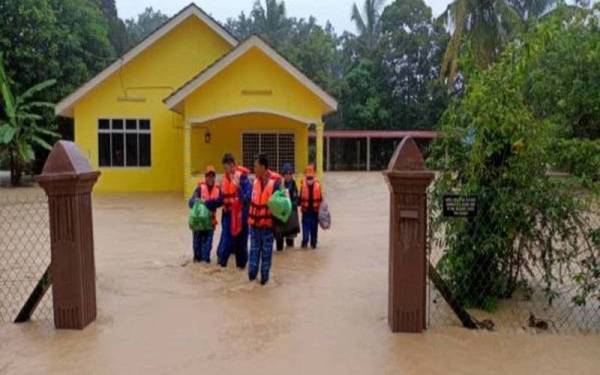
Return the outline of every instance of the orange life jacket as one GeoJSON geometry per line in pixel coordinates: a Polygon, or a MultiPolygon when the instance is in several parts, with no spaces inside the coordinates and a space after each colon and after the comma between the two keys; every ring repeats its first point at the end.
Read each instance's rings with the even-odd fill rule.
{"type": "Polygon", "coordinates": [[[222,183],[221,187],[223,196],[223,212],[230,212],[234,203],[239,201],[239,185],[235,181],[235,180],[239,181],[243,175],[247,175],[249,172],[249,170],[243,167],[236,166],[236,169],[234,173],[235,178],[231,178],[227,173],[223,176],[222,183]]]}
{"type": "Polygon", "coordinates": [[[312,207],[315,212],[319,212],[320,207],[322,200],[322,194],[319,181],[315,179],[313,185],[309,186],[305,178],[302,181],[300,201],[302,212],[308,211],[309,207],[309,189],[313,188],[313,196],[312,207]]]}
{"type": "Polygon", "coordinates": [[[267,205],[268,202],[274,191],[275,179],[269,178],[263,189],[261,179],[256,178],[253,185],[253,189],[248,221],[248,225],[258,228],[272,228],[273,224],[272,219],[272,214],[267,205]]]}
{"type": "Polygon", "coordinates": [[[276,172],[269,170],[268,171],[270,180],[271,179],[277,180],[281,180],[283,179],[282,175],[281,175],[276,172]]]}
{"type": "MultiPolygon", "coordinates": [[[[199,182],[200,194],[200,198],[204,201],[218,200],[220,192],[219,186],[216,183],[210,191],[209,193],[208,185],[204,182],[199,182]]],[[[212,218],[213,226],[215,226],[219,223],[216,217],[216,212],[212,210],[212,218]]]]}

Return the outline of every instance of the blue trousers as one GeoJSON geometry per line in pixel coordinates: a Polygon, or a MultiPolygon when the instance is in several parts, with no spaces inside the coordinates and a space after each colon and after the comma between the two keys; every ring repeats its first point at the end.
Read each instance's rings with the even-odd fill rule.
{"type": "Polygon", "coordinates": [[[264,284],[268,282],[272,260],[273,248],[273,233],[272,229],[260,229],[250,227],[250,236],[251,244],[249,262],[249,278],[251,281],[256,279],[260,267],[261,281],[264,284]]]}
{"type": "Polygon", "coordinates": [[[304,212],[302,216],[302,247],[306,247],[310,241],[311,248],[316,248],[317,244],[318,234],[318,212],[304,212]]]}
{"type": "Polygon", "coordinates": [[[193,242],[194,260],[204,262],[210,263],[210,255],[212,247],[214,231],[199,231],[193,233],[193,242]]]}
{"type": "Polygon", "coordinates": [[[242,218],[243,228],[239,236],[233,237],[231,234],[231,214],[223,214],[222,219],[222,230],[219,245],[217,251],[219,265],[223,267],[227,267],[228,261],[231,254],[235,254],[236,260],[236,266],[241,269],[245,268],[248,261],[248,232],[247,219],[242,218]]]}

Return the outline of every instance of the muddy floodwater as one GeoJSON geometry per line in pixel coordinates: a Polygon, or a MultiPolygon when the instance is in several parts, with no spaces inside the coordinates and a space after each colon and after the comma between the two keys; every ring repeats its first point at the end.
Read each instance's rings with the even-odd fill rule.
{"type": "Polygon", "coordinates": [[[294,249],[275,254],[271,283],[266,287],[248,282],[246,273],[238,271],[231,261],[228,270],[191,263],[191,235],[187,227],[187,208],[180,194],[95,194],[94,213],[99,319],[83,331],[55,331],[49,322],[35,322],[19,325],[0,323],[0,374],[384,374],[600,374],[600,335],[572,335],[534,334],[522,332],[474,332],[453,326],[434,327],[423,334],[391,334],[387,326],[388,190],[380,173],[340,173],[326,175],[325,188],[332,213],[333,225],[330,231],[320,233],[320,245],[317,251],[294,249]]]}

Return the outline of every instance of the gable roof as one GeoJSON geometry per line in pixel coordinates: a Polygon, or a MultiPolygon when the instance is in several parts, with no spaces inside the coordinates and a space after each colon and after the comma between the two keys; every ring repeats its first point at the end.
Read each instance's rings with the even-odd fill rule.
{"type": "Polygon", "coordinates": [[[304,86],[323,101],[328,107],[329,113],[337,110],[338,103],[331,95],[326,92],[311,80],[303,73],[258,36],[253,35],[241,43],[235,48],[207,67],[189,81],[176,90],[169,96],[163,100],[169,109],[181,112],[180,106],[188,96],[233,63],[247,52],[253,48],[259,49],[279,66],[291,75],[304,86]]]}
{"type": "Polygon", "coordinates": [[[81,86],[71,94],[59,102],[55,107],[56,116],[73,117],[73,105],[83,97],[127,63],[135,58],[184,21],[190,17],[196,17],[220,36],[232,46],[238,45],[239,41],[219,23],[195,4],[191,3],[150,34],[134,47],[89,81],[81,86]]]}

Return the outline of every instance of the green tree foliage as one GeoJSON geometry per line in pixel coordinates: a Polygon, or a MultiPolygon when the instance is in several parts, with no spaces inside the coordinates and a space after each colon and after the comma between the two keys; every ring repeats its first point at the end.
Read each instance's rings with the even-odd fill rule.
{"type": "Polygon", "coordinates": [[[528,20],[536,19],[556,3],[556,0],[495,0],[491,1],[475,0],[454,0],[440,17],[440,21],[448,27],[452,34],[442,62],[441,76],[446,79],[449,86],[453,84],[459,69],[459,58],[464,51],[465,45],[469,45],[471,50],[473,60],[480,69],[486,68],[497,59],[503,48],[517,34],[522,30],[528,20]]]}
{"type": "Polygon", "coordinates": [[[396,124],[392,124],[392,115],[391,108],[387,106],[387,98],[382,90],[384,84],[382,80],[383,76],[380,65],[369,59],[361,59],[345,74],[339,90],[340,107],[337,115],[341,116],[343,126],[350,129],[385,129],[394,128],[396,124]]]}
{"type": "MultiPolygon", "coordinates": [[[[438,264],[458,299],[468,306],[492,309],[499,299],[510,297],[519,285],[533,278],[542,279],[550,302],[555,295],[556,288],[565,285],[575,285],[574,303],[583,304],[592,299],[600,299],[600,253],[599,228],[590,226],[588,216],[597,202],[597,180],[592,183],[592,193],[583,194],[577,193],[578,180],[551,178],[547,172],[561,157],[571,158],[563,150],[573,148],[572,144],[565,146],[565,131],[571,118],[568,114],[558,115],[559,108],[544,112],[545,101],[538,101],[544,96],[552,97],[561,77],[542,76],[551,82],[538,84],[550,56],[558,51],[576,50],[593,61],[598,53],[598,20],[589,13],[574,16],[559,12],[534,27],[532,31],[507,47],[500,60],[490,68],[472,77],[469,90],[462,100],[454,102],[443,116],[441,123],[441,138],[435,142],[430,163],[442,173],[434,186],[434,211],[442,195],[448,193],[476,195],[479,201],[479,215],[471,220],[447,220],[441,217],[435,224],[437,229],[443,224],[447,251],[438,264]],[[569,43],[583,43],[583,50],[569,43]]],[[[598,146],[585,141],[586,155],[598,165],[598,146]]],[[[574,84],[589,96],[597,96],[598,92],[593,93],[596,82],[580,82],[574,84]]],[[[573,57],[567,53],[556,57],[552,63],[564,65],[573,57]]],[[[599,71],[600,63],[579,68],[599,71]]],[[[588,120],[597,125],[599,117],[588,120]]],[[[586,104],[590,98],[580,98],[586,104]]],[[[568,143],[577,141],[571,137],[568,143]]]]}
{"type": "Polygon", "coordinates": [[[307,20],[303,19],[292,19],[291,31],[288,35],[288,40],[282,48],[283,54],[298,66],[318,84],[325,89],[331,91],[335,90],[335,86],[341,77],[340,62],[340,53],[337,48],[338,46],[338,41],[332,26],[329,22],[323,27],[319,26],[313,16],[307,20]]]}
{"type": "Polygon", "coordinates": [[[117,55],[121,55],[124,54],[131,44],[128,39],[128,35],[125,23],[118,17],[115,0],[92,0],[101,10],[108,24],[108,37],[117,55]]]}
{"type": "Polygon", "coordinates": [[[547,118],[560,125],[566,137],[600,139],[600,30],[592,28],[585,22],[594,20],[588,11],[570,7],[561,7],[548,16],[549,20],[541,26],[541,30],[534,34],[535,41],[527,52],[528,56],[527,63],[530,70],[523,88],[527,101],[531,103],[536,116],[547,118]],[[575,19],[568,29],[559,22],[563,19],[575,19]]]}
{"type": "MultiPolygon", "coordinates": [[[[0,4],[0,14],[5,15],[0,25],[0,50],[4,53],[6,73],[13,79],[15,92],[20,92],[40,82],[50,79],[55,79],[61,84],[41,93],[40,99],[50,102],[56,102],[72,92],[77,87],[103,68],[116,57],[108,36],[108,25],[100,10],[94,3],[87,0],[2,0],[0,4]]],[[[53,121],[53,117],[49,113],[46,118],[49,122],[53,121]]]]}
{"type": "Polygon", "coordinates": [[[386,105],[392,113],[391,123],[396,127],[408,129],[413,128],[425,129],[434,127],[447,105],[447,89],[438,79],[440,62],[447,42],[448,36],[442,28],[435,25],[430,8],[421,0],[397,0],[385,8],[381,18],[382,40],[377,53],[382,65],[383,91],[386,96],[386,105]]]}
{"type": "Polygon", "coordinates": [[[278,0],[265,0],[265,7],[260,0],[256,0],[248,17],[242,12],[237,19],[228,19],[227,26],[234,35],[241,39],[244,39],[253,34],[259,35],[272,45],[279,48],[287,44],[292,25],[295,20],[287,17],[285,5],[284,1],[278,0]]]}
{"type": "Polygon", "coordinates": [[[359,35],[358,41],[360,46],[364,48],[365,52],[373,51],[377,47],[382,30],[380,19],[382,9],[384,4],[384,0],[364,0],[362,7],[362,13],[356,3],[353,4],[351,18],[354,23],[359,35]]]}
{"type": "Polygon", "coordinates": [[[345,72],[338,91],[340,102],[339,116],[344,127],[364,129],[424,129],[434,127],[447,105],[447,90],[438,80],[440,60],[448,37],[444,30],[434,24],[431,11],[421,0],[397,0],[386,7],[379,20],[381,32],[376,48],[372,51],[361,54],[360,49],[354,51],[352,45],[355,41],[350,35],[345,38],[344,58],[349,67],[345,72]]]}
{"type": "MultiPolygon", "coordinates": [[[[39,99],[48,102],[56,102],[68,95],[115,59],[115,51],[110,42],[108,24],[97,4],[89,0],[1,0],[0,5],[0,12],[3,16],[0,26],[0,52],[4,53],[6,73],[11,79],[14,92],[22,92],[38,83],[55,78],[60,84],[39,93],[39,99]]],[[[48,126],[56,122],[53,110],[42,108],[41,114],[45,120],[38,122],[48,126]]],[[[71,126],[69,121],[62,119],[58,121],[64,134],[69,134],[71,126]]],[[[40,163],[35,165],[35,169],[39,169],[44,155],[43,148],[35,146],[36,154],[40,156],[40,163]]]]}
{"type": "Polygon", "coordinates": [[[147,7],[144,12],[138,15],[136,19],[130,19],[126,20],[126,24],[128,40],[131,47],[135,46],[147,36],[168,21],[169,17],[157,10],[156,11],[151,7],[147,7]]]}
{"type": "Polygon", "coordinates": [[[44,119],[37,111],[41,108],[53,108],[54,104],[34,100],[35,95],[55,84],[54,80],[45,81],[29,88],[19,95],[15,95],[10,81],[4,68],[4,62],[2,54],[0,54],[0,92],[2,96],[2,112],[0,112],[0,153],[2,157],[8,159],[11,173],[11,182],[14,186],[20,184],[23,168],[35,159],[34,145],[50,150],[51,146],[47,143],[47,139],[59,136],[46,126],[39,125],[44,119]]]}
{"type": "Polygon", "coordinates": [[[340,55],[338,49],[338,41],[334,31],[328,22],[324,28],[318,25],[315,18],[311,17],[307,20],[303,18],[290,18],[286,16],[284,1],[267,0],[264,8],[260,1],[256,1],[252,11],[248,17],[243,12],[235,19],[229,19],[226,24],[230,31],[240,39],[244,39],[254,34],[259,35],[276,48],[292,62],[317,83],[327,90],[334,90],[341,73],[339,68],[340,55]]]}

